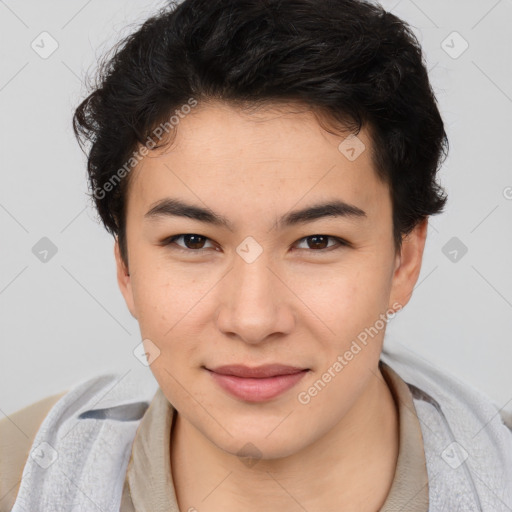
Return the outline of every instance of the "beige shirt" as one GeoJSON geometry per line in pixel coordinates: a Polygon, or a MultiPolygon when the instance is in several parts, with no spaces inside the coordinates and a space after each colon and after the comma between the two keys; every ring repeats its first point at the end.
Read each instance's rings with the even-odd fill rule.
{"type": "MultiPolygon", "coordinates": [[[[121,512],[180,512],[177,503],[171,470],[170,449],[170,437],[176,411],[159,388],[140,422],[133,443],[122,495],[121,512]]],[[[385,503],[379,512],[394,512],[400,510],[411,512],[428,512],[428,481],[422,435],[411,393],[406,383],[386,363],[380,362],[380,369],[397,404],[400,435],[398,459],[393,482],[385,503]]],[[[13,505],[19,488],[22,471],[36,433],[44,418],[54,403],[66,393],[62,393],[45,399],[0,420],[0,512],[9,511],[13,505]]]]}

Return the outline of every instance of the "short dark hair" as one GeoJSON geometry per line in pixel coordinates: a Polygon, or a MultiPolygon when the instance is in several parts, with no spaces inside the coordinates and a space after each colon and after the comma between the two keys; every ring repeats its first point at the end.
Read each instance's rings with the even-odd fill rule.
{"type": "Polygon", "coordinates": [[[435,180],[438,169],[448,152],[448,142],[419,42],[407,23],[377,5],[363,0],[185,0],[181,3],[171,2],[116,45],[100,64],[94,89],[76,109],[73,119],[73,129],[82,149],[90,142],[87,165],[90,187],[97,210],[106,229],[118,238],[122,257],[127,264],[125,199],[130,175],[123,177],[118,186],[111,179],[127,174],[126,164],[140,145],[145,145],[158,126],[165,126],[174,111],[194,98],[198,103],[219,100],[247,107],[268,103],[299,102],[315,113],[357,134],[363,125],[371,135],[372,158],[378,177],[389,185],[393,210],[393,227],[395,246],[400,249],[403,237],[428,216],[443,211],[447,196],[435,180]]]}

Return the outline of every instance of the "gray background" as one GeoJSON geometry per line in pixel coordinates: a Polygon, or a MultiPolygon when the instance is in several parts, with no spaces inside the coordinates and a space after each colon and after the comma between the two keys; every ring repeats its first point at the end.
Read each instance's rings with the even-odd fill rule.
{"type": "MultiPolygon", "coordinates": [[[[87,196],[85,162],[71,131],[71,114],[85,94],[84,77],[102,54],[164,3],[152,1],[101,0],[48,2],[0,0],[0,67],[1,149],[0,221],[2,237],[0,257],[0,317],[2,350],[0,360],[0,411],[4,416],[48,395],[64,391],[76,383],[103,372],[139,372],[152,378],[150,372],[132,353],[141,340],[137,322],[129,314],[116,283],[112,239],[99,224],[87,196]],[[49,243],[40,239],[47,237],[58,251],[41,260],[49,243]],[[59,47],[44,59],[40,54],[51,49],[53,39],[59,47]]],[[[485,393],[501,407],[512,411],[512,228],[512,169],[511,165],[512,79],[512,0],[385,0],[382,5],[410,23],[423,46],[431,77],[450,140],[450,154],[439,175],[450,197],[445,214],[431,218],[422,272],[410,304],[387,326],[386,343],[401,343],[485,393]]]]}

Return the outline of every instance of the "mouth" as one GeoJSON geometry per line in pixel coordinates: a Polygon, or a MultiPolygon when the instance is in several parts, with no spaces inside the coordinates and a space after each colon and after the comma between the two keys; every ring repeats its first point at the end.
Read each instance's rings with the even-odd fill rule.
{"type": "Polygon", "coordinates": [[[211,376],[214,382],[231,395],[242,400],[252,402],[260,402],[269,400],[282,394],[296,385],[311,369],[274,364],[251,368],[241,365],[228,365],[211,369],[203,367],[211,376]]]}

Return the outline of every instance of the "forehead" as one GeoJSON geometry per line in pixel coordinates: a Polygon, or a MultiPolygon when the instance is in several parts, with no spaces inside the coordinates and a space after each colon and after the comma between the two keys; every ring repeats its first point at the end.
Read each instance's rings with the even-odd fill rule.
{"type": "Polygon", "coordinates": [[[263,214],[271,208],[281,211],[335,197],[371,213],[385,207],[389,200],[389,189],[377,177],[371,157],[372,145],[368,132],[364,127],[356,137],[347,132],[328,133],[313,112],[293,106],[269,106],[248,112],[226,103],[211,103],[198,106],[180,119],[170,145],[165,148],[151,152],[137,166],[131,179],[128,211],[137,209],[139,215],[146,213],[148,207],[164,197],[181,197],[197,204],[214,205],[227,212],[237,208],[253,215],[263,214]]]}

